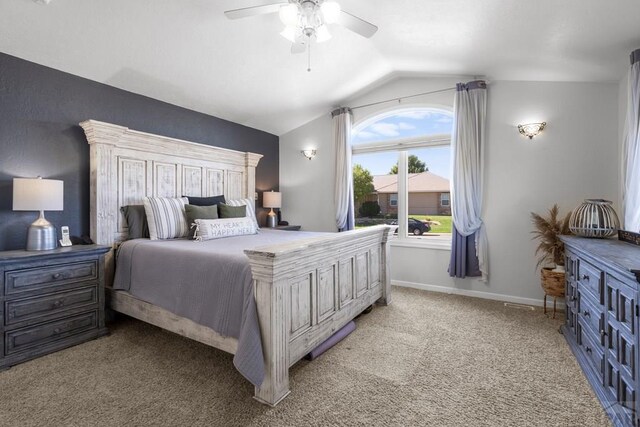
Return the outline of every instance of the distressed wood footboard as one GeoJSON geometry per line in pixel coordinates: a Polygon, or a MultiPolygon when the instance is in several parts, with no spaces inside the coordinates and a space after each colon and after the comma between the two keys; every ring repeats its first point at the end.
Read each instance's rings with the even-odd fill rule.
{"type": "Polygon", "coordinates": [[[262,403],[274,406],[289,394],[288,368],[376,301],[386,305],[391,299],[391,288],[389,271],[388,240],[391,227],[376,226],[357,230],[245,251],[250,260],[254,283],[255,295],[264,351],[266,376],[263,384],[255,389],[255,398],[262,403]]]}

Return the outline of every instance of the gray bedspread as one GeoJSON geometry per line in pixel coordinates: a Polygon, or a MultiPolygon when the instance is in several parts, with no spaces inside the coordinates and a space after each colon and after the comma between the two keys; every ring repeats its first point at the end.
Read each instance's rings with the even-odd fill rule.
{"type": "Polygon", "coordinates": [[[138,298],[212,329],[224,336],[238,338],[238,348],[233,360],[234,365],[239,372],[254,385],[259,386],[264,378],[264,361],[261,338],[252,285],[252,277],[248,258],[244,255],[243,250],[317,236],[321,233],[282,231],[263,229],[256,235],[230,237],[201,242],[183,239],[163,240],[134,239],[123,243],[118,251],[114,284],[115,289],[127,291],[138,298]]]}

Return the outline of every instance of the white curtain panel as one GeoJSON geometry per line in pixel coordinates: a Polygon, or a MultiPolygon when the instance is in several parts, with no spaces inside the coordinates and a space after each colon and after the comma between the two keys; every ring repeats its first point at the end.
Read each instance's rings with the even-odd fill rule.
{"type": "Polygon", "coordinates": [[[483,179],[487,98],[486,82],[482,81],[474,81],[466,84],[458,83],[454,101],[454,125],[452,139],[452,168],[451,203],[453,222],[459,234],[466,236],[476,233],[476,252],[483,281],[488,281],[488,257],[486,232],[482,221],[483,179]]]}
{"type": "Polygon", "coordinates": [[[351,159],[351,147],[352,113],[350,109],[346,108],[340,108],[332,112],[333,127],[336,156],[335,194],[336,218],[336,222],[337,228],[341,231],[350,230],[354,228],[353,185],[351,159]]]}
{"type": "Polygon", "coordinates": [[[635,232],[640,232],[640,49],[636,49],[631,55],[631,69],[629,77],[629,87],[625,145],[623,152],[624,180],[623,196],[624,204],[624,229],[635,232]]]}

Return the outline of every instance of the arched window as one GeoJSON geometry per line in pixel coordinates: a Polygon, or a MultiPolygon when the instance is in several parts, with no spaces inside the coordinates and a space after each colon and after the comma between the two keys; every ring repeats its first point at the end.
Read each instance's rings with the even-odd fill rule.
{"type": "Polygon", "coordinates": [[[353,130],[352,139],[355,208],[356,212],[356,228],[383,223],[398,225],[399,239],[432,239],[440,237],[449,240],[451,231],[450,191],[451,157],[450,147],[453,119],[452,112],[446,109],[421,107],[398,108],[371,116],[357,123],[353,130]]]}

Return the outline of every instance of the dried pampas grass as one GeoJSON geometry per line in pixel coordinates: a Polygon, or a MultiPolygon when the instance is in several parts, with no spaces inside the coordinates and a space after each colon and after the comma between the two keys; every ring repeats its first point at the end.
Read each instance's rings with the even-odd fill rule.
{"type": "Polygon", "coordinates": [[[557,265],[564,265],[564,245],[558,236],[572,234],[569,228],[570,212],[563,218],[559,218],[559,206],[555,204],[548,212],[548,216],[544,217],[532,212],[531,216],[535,229],[532,233],[535,236],[531,239],[539,239],[540,242],[536,249],[535,254],[538,258],[536,269],[545,263],[554,263],[557,265]]]}

